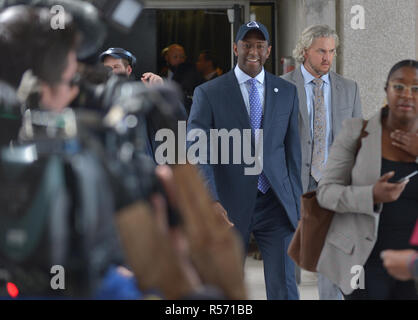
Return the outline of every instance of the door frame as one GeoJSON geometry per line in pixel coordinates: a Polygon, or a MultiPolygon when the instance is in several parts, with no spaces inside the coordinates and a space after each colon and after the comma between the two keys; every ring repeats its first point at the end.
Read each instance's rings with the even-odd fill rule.
{"type": "Polygon", "coordinates": [[[248,21],[250,16],[250,0],[205,0],[147,0],[146,3],[145,9],[174,9],[178,10],[185,9],[191,10],[206,9],[233,9],[234,5],[239,5],[244,7],[244,21],[248,21]]]}
{"type": "MultiPolygon", "coordinates": [[[[274,58],[275,62],[274,72],[278,75],[279,65],[278,53],[279,51],[277,38],[278,36],[277,28],[278,24],[278,3],[274,0],[147,0],[146,3],[145,9],[187,10],[212,9],[233,9],[235,4],[236,5],[242,6],[244,10],[244,21],[250,21],[250,2],[253,4],[257,4],[257,2],[266,3],[273,3],[275,8],[274,13],[274,34],[272,35],[274,38],[275,56],[270,58],[274,58]]],[[[232,35],[231,37],[231,58],[234,59],[232,49],[234,40],[232,35]]],[[[231,34],[235,34],[236,24],[231,34]]]]}
{"type": "MultiPolygon", "coordinates": [[[[226,9],[224,10],[233,9],[237,6],[243,7],[244,11],[244,21],[248,21],[250,16],[250,0],[214,0],[210,1],[206,0],[148,0],[146,3],[145,9],[184,10],[191,10],[214,9],[226,9]]],[[[235,18],[235,22],[231,25],[231,41],[230,45],[231,55],[231,68],[233,68],[236,61],[233,51],[234,35],[239,24],[235,18]]]]}

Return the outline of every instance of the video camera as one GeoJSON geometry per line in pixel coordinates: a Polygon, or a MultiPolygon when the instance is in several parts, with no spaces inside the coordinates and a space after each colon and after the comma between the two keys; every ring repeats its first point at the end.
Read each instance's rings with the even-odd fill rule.
{"type": "MultiPolygon", "coordinates": [[[[178,120],[185,120],[184,112],[180,104],[181,95],[177,87],[172,84],[165,84],[148,88],[140,82],[130,80],[125,76],[110,74],[100,66],[85,66],[75,81],[80,87],[78,96],[70,108],[58,113],[40,109],[33,104],[24,106],[19,109],[24,109],[20,137],[25,141],[36,142],[38,153],[45,154],[70,154],[75,153],[82,148],[87,148],[94,151],[97,156],[103,163],[112,179],[115,191],[118,195],[117,208],[121,208],[138,200],[147,200],[149,196],[157,191],[162,192],[154,173],[155,163],[152,159],[155,148],[152,144],[156,132],[160,129],[168,129],[177,134],[178,120]]],[[[33,77],[28,77],[24,75],[18,91],[31,91],[28,87],[33,86],[33,77]]],[[[169,220],[170,224],[175,224],[175,218],[170,215],[169,220]]]]}
{"type": "MultiPolygon", "coordinates": [[[[77,134],[83,139],[97,138],[96,145],[102,145],[101,157],[106,154],[106,163],[113,162],[123,164],[124,170],[133,173],[125,167],[133,164],[144,181],[152,181],[157,180],[149,178],[154,172],[146,172],[151,166],[138,167],[138,163],[146,163],[141,155],[141,162],[135,159],[138,155],[149,154],[154,134],[161,128],[171,129],[176,134],[178,121],[187,119],[180,104],[181,95],[175,84],[167,84],[152,88],[148,88],[138,81],[131,81],[127,77],[112,74],[109,69],[101,65],[92,65],[80,62],[79,72],[72,82],[80,87],[78,97],[70,104],[74,111],[56,115],[27,104],[23,116],[22,135],[29,140],[36,139],[38,146],[38,152],[47,153],[60,151],[77,150],[76,143],[69,143],[77,134]]],[[[117,26],[121,32],[128,32],[142,11],[144,1],[136,0],[90,0],[86,1],[70,0],[4,0],[0,8],[20,4],[51,8],[57,5],[63,6],[65,10],[72,15],[82,36],[82,42],[78,51],[79,60],[98,53],[106,34],[106,25],[117,26]]],[[[33,86],[33,78],[23,76],[19,91],[30,91],[33,86]]],[[[145,198],[158,187],[153,183],[147,187],[141,188],[141,192],[137,192],[136,197],[145,198]]],[[[119,180],[126,175],[121,172],[116,175],[119,180]]],[[[124,194],[135,194],[134,190],[124,194]]],[[[113,164],[113,168],[119,167],[113,164]]]]}
{"type": "MultiPolygon", "coordinates": [[[[163,193],[154,172],[155,164],[145,153],[149,131],[161,128],[172,129],[176,134],[177,120],[184,120],[179,103],[181,96],[178,90],[170,85],[148,88],[141,83],[111,73],[101,67],[85,64],[74,81],[80,88],[80,94],[73,107],[59,114],[30,106],[25,102],[10,109],[10,105],[15,104],[14,97],[0,106],[0,120],[13,116],[20,126],[19,137],[25,143],[20,146],[2,144],[0,152],[0,202],[7,204],[2,211],[0,227],[0,295],[3,281],[10,279],[23,283],[22,293],[40,297],[47,291],[49,284],[47,277],[49,271],[42,263],[54,260],[66,264],[68,251],[78,252],[76,259],[70,261],[71,267],[78,272],[70,287],[64,292],[64,296],[87,297],[98,280],[98,275],[107,264],[108,251],[116,245],[107,243],[104,233],[110,227],[93,223],[100,221],[112,221],[111,213],[95,216],[96,212],[112,209],[116,211],[139,200],[147,200],[151,194],[157,191],[163,193]],[[68,217],[68,210],[77,210],[81,213],[75,217],[68,217]],[[7,278],[1,277],[4,270],[10,273],[7,278]],[[92,256],[85,266],[83,258],[92,256]],[[94,165],[98,161],[102,164],[101,169],[94,165]],[[71,228],[64,223],[70,219],[71,228]],[[111,193],[113,197],[105,197],[111,193]]],[[[106,34],[105,23],[118,24],[123,13],[132,10],[132,16],[119,25],[121,30],[128,30],[140,12],[142,1],[131,0],[85,1],[54,0],[0,1],[0,7],[21,4],[43,6],[61,5],[72,14],[84,38],[77,54],[80,60],[97,53],[106,34]]],[[[169,225],[175,225],[179,223],[177,214],[170,208],[169,213],[169,225]]],[[[23,79],[20,88],[32,86],[23,79]]],[[[5,141],[16,138],[6,134],[5,141]]],[[[0,88],[1,96],[8,90],[0,88]]]]}

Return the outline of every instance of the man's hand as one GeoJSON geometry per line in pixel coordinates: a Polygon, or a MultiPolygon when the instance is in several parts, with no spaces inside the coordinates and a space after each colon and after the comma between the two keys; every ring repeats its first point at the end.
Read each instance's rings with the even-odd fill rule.
{"type": "Polygon", "coordinates": [[[410,249],[408,250],[386,250],[381,252],[381,256],[384,265],[390,275],[397,279],[402,281],[411,280],[413,277],[408,267],[408,263],[409,263],[412,256],[416,254],[416,251],[410,249]]]}
{"type": "Polygon", "coordinates": [[[404,189],[409,180],[407,180],[401,183],[391,183],[387,181],[396,173],[392,171],[385,174],[381,177],[379,179],[376,183],[373,188],[373,196],[374,204],[392,202],[397,200],[404,189]]]}
{"type": "Polygon", "coordinates": [[[163,84],[164,82],[164,80],[159,76],[153,73],[149,72],[142,74],[141,80],[146,86],[159,85],[163,84]]]}
{"type": "Polygon", "coordinates": [[[418,157],[418,134],[416,133],[410,133],[399,130],[396,130],[389,135],[393,139],[392,144],[398,148],[410,154],[414,158],[418,157]]]}

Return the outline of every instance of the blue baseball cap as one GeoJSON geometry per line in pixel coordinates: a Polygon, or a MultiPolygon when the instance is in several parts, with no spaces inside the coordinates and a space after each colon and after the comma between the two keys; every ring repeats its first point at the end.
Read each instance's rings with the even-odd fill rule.
{"type": "Polygon", "coordinates": [[[239,40],[243,40],[248,31],[252,30],[256,30],[260,31],[263,35],[266,41],[269,42],[269,34],[266,27],[262,24],[259,22],[253,21],[248,22],[248,23],[241,25],[238,31],[235,39],[235,43],[238,43],[239,40]]]}
{"type": "Polygon", "coordinates": [[[122,48],[110,48],[100,54],[99,59],[102,63],[103,62],[106,56],[111,56],[117,59],[126,59],[133,69],[136,63],[136,57],[130,52],[122,48]]]}

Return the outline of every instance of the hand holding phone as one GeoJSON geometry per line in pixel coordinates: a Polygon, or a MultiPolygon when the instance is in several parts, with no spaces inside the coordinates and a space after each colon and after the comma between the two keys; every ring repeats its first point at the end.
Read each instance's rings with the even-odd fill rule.
{"type": "Polygon", "coordinates": [[[409,179],[418,174],[418,170],[415,170],[415,171],[406,176],[403,177],[399,179],[392,182],[392,181],[389,182],[396,183],[401,183],[409,179]]]}
{"type": "Polygon", "coordinates": [[[395,171],[390,171],[381,176],[378,180],[373,187],[373,203],[375,204],[382,203],[386,203],[396,201],[399,197],[404,189],[407,183],[404,179],[408,179],[411,175],[409,175],[400,179],[398,178],[392,179],[395,175],[395,171]],[[404,182],[398,182],[402,180],[404,182]]]}

